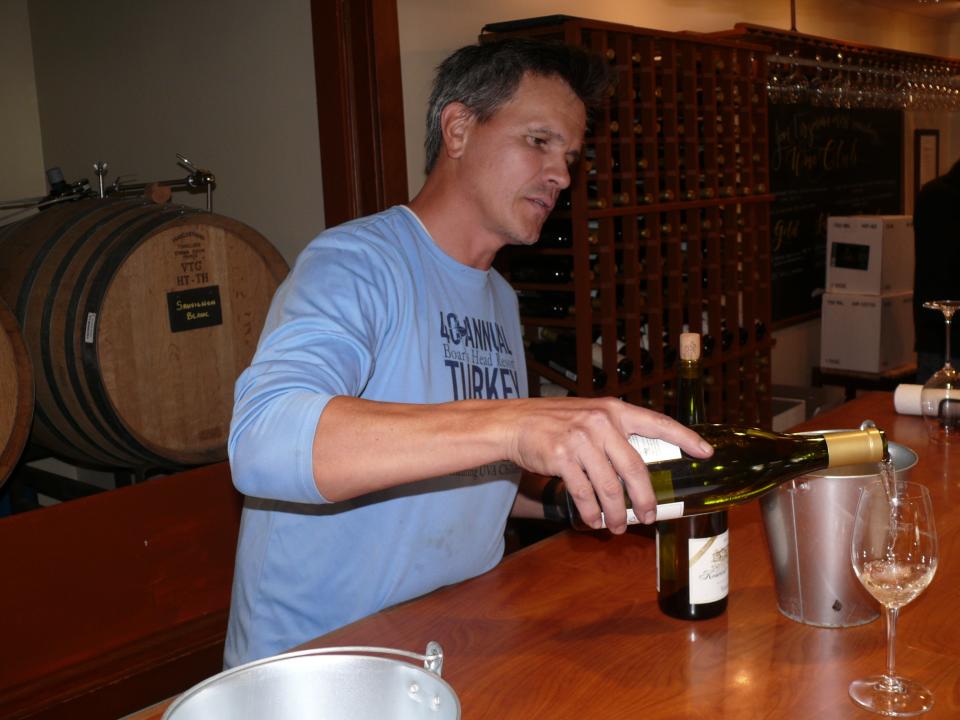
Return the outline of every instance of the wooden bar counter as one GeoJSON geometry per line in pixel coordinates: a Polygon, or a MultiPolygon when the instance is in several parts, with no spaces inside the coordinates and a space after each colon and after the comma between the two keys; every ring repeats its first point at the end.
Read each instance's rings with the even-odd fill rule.
{"type": "MultiPolygon", "coordinates": [[[[423,652],[428,641],[437,640],[445,650],[443,676],[459,695],[465,720],[597,719],[758,718],[838,719],[878,717],[853,705],[846,690],[851,680],[885,669],[885,633],[883,619],[855,628],[823,629],[792,621],[779,612],[759,507],[756,502],[731,510],[731,590],[727,613],[702,622],[677,621],[661,614],[655,602],[655,544],[648,530],[615,537],[605,533],[564,532],[509,556],[493,572],[393,608],[306,643],[304,647],[371,645],[423,652]]],[[[932,492],[941,545],[940,565],[930,588],[902,611],[898,627],[897,669],[933,689],[936,704],[926,718],[960,718],[960,469],[960,451],[930,446],[922,419],[895,414],[890,393],[871,393],[818,417],[797,430],[855,427],[871,418],[891,439],[916,451],[920,457],[910,479],[926,484],[932,492]]],[[[162,706],[137,715],[143,718],[159,717],[162,706]]]]}

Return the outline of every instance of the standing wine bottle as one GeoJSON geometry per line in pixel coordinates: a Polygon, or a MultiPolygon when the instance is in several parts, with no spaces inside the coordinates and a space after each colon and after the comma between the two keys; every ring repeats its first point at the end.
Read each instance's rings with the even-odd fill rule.
{"type": "MultiPolygon", "coordinates": [[[[665,614],[682,620],[698,620],[717,616],[726,610],[729,584],[729,536],[726,510],[660,522],[656,524],[658,605],[665,614]]],[[[704,389],[700,361],[700,335],[695,333],[683,333],[680,337],[680,359],[677,389],[677,420],[687,426],[699,425],[705,421],[704,389]]]]}
{"type": "MultiPolygon", "coordinates": [[[[876,429],[834,432],[822,435],[800,435],[777,433],[751,427],[707,424],[691,427],[715,449],[711,458],[701,459],[683,454],[679,447],[665,441],[633,435],[628,439],[647,464],[657,503],[657,521],[719,511],[757,498],[786,481],[823,468],[866,463],[878,463],[888,454],[885,435],[876,429]]],[[[566,498],[572,526],[582,530],[592,529],[584,523],[572,498],[568,494],[566,498]]],[[[640,523],[632,509],[629,495],[624,491],[628,524],[640,523]]]]}

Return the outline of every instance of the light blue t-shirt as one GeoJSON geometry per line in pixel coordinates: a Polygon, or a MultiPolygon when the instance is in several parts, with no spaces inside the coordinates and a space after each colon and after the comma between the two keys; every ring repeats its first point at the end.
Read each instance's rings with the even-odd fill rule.
{"type": "Polygon", "coordinates": [[[400,206],[323,232],[301,253],[292,272],[276,292],[251,366],[237,379],[229,448],[234,485],[247,496],[241,522],[225,656],[226,667],[274,654],[386,607],[485,572],[502,559],[504,526],[516,493],[520,472],[511,462],[500,462],[445,477],[428,479],[344,502],[326,503],[313,482],[311,450],[318,419],[330,397],[340,395],[403,403],[437,403],[463,399],[527,397],[527,384],[516,296],[496,270],[482,271],[459,263],[439,249],[411,210],[400,206]]]}

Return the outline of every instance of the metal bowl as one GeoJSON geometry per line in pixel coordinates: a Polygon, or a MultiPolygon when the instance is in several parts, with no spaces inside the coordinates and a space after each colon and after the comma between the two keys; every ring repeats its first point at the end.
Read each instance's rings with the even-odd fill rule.
{"type": "MultiPolygon", "coordinates": [[[[773,568],[779,609],[785,616],[802,623],[823,627],[850,627],[870,622],[879,616],[877,603],[863,588],[853,572],[850,555],[854,516],[862,487],[879,476],[878,464],[862,464],[830,468],[814,472],[785,483],[761,498],[764,527],[773,568]]],[[[897,480],[908,480],[910,471],[918,462],[914,450],[890,441],[888,447],[897,480]]]]}
{"type": "Polygon", "coordinates": [[[324,648],[283,654],[251,662],[223,672],[196,685],[174,701],[164,714],[162,720],[208,720],[212,718],[229,718],[233,720],[368,720],[460,720],[460,705],[456,692],[440,677],[443,655],[439,644],[430,642],[425,655],[385,648],[353,647],[324,648]],[[369,653],[399,655],[424,661],[423,667],[394,659],[374,656],[369,653]]]}

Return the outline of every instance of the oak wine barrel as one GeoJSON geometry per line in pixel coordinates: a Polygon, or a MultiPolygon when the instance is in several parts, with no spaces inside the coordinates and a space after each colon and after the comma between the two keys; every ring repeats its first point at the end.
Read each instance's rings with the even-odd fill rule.
{"type": "Polygon", "coordinates": [[[4,302],[0,299],[0,487],[4,484],[17,462],[28,438],[33,411],[34,395],[32,369],[19,326],[14,316],[4,302]]]}
{"type": "Polygon", "coordinates": [[[139,200],[90,199],[60,205],[0,230],[0,292],[19,322],[33,366],[36,398],[31,441],[70,461],[98,467],[178,467],[224,460],[235,379],[252,357],[273,293],[288,271],[285,260],[261,234],[234,219],[173,204],[159,205],[139,200]]]}

